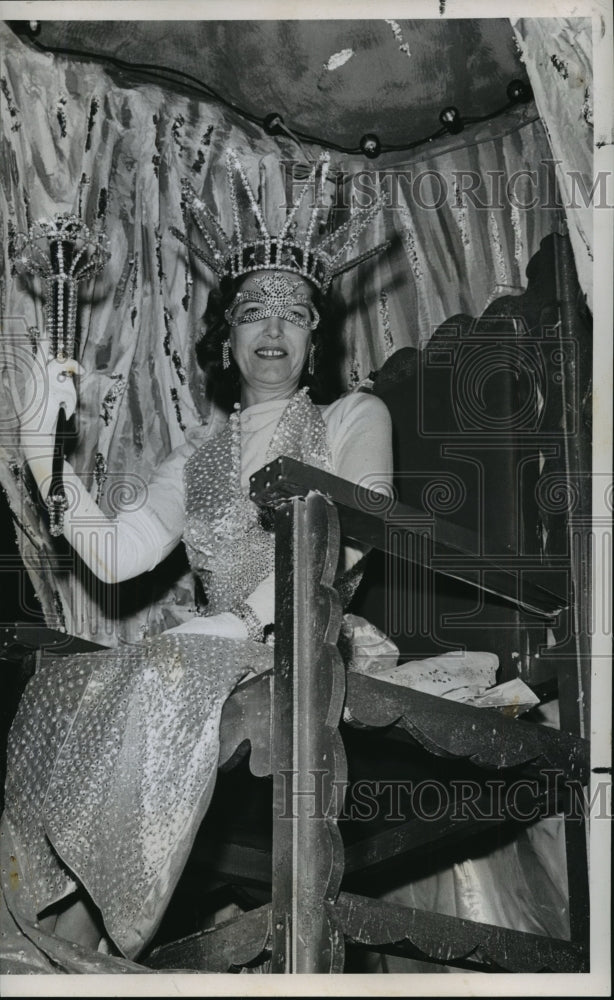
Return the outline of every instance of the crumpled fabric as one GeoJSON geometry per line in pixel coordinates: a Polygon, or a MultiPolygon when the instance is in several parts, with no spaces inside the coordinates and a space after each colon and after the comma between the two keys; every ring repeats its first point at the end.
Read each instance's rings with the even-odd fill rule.
{"type": "Polygon", "coordinates": [[[32,921],[46,907],[70,894],[76,887],[74,872],[102,913],[107,932],[124,956],[134,958],[155,932],[173,892],[211,798],[217,770],[220,716],[225,699],[243,676],[272,667],[272,650],[263,644],[215,637],[174,634],[113,650],[55,659],[44,664],[28,684],[10,735],[4,824],[19,832],[18,862],[29,890],[22,895],[23,878],[3,871],[3,893],[14,918],[32,921]]]}
{"type": "Polygon", "coordinates": [[[395,643],[379,629],[360,616],[349,614],[344,616],[343,634],[346,642],[348,663],[351,669],[400,686],[461,702],[467,702],[481,695],[496,684],[496,674],[499,663],[497,655],[489,652],[466,650],[456,650],[421,659],[398,664],[399,650],[395,643]]]}

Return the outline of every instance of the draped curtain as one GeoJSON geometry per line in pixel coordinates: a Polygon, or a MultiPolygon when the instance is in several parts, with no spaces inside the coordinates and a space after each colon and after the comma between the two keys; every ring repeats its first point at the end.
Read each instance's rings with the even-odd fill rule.
{"type": "MultiPolygon", "coordinates": [[[[263,158],[272,154],[305,162],[302,152],[288,139],[277,140],[220,105],[139,81],[99,65],[35,52],[2,27],[2,121],[0,156],[3,183],[0,207],[4,249],[1,295],[4,382],[19,384],[24,365],[31,362],[33,336],[43,330],[43,302],[30,283],[12,273],[7,248],[13,232],[26,229],[30,222],[62,212],[78,213],[86,222],[104,221],[113,253],[103,273],[80,291],[80,359],[87,373],[81,378],[78,425],[69,459],[108,514],[133,502],[140,484],[195,425],[206,423],[213,434],[220,416],[212,410],[194,352],[212,279],[204,267],[188,268],[184,249],[168,231],[171,224],[181,226],[180,191],[183,176],[207,196],[214,211],[225,208],[223,151],[234,146],[254,179],[263,158]]],[[[341,278],[338,288],[348,308],[343,329],[345,380],[351,389],[401,346],[422,346],[445,319],[460,312],[478,316],[496,295],[524,290],[526,266],[545,236],[562,225],[552,174],[552,153],[541,121],[530,106],[413,152],[371,160],[333,155],[347,204],[363,202],[368,171],[378,170],[390,203],[368,235],[368,241],[391,240],[389,251],[341,278]]],[[[193,600],[186,566],[177,555],[154,572],[114,589],[93,582],[61,539],[51,540],[34,497],[26,488],[9,395],[5,394],[1,412],[2,482],[14,512],[19,546],[49,625],[108,644],[156,633],[174,622],[193,600]]]]}
{"type": "MultiPolygon", "coordinates": [[[[515,18],[511,20],[517,42],[527,69],[539,111],[546,128],[557,165],[557,176],[564,204],[579,279],[590,309],[593,310],[593,206],[606,207],[606,191],[599,183],[593,194],[593,150],[594,146],[593,103],[593,43],[591,18],[557,18],[557,31],[552,31],[552,19],[515,18]]],[[[611,60],[611,42],[603,29],[598,35],[598,44],[608,46],[604,57],[611,60]]],[[[604,136],[602,145],[611,142],[611,136],[604,136]]],[[[612,95],[605,94],[608,103],[612,95]]]]}

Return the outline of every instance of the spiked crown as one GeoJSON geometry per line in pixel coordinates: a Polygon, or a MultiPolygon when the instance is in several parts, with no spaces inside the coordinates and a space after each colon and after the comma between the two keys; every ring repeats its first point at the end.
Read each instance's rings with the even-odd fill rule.
{"type": "Polygon", "coordinates": [[[219,213],[227,215],[226,226],[222,226],[220,219],[196,193],[189,181],[184,180],[182,186],[182,210],[185,233],[172,226],[170,231],[220,278],[227,276],[237,278],[254,271],[272,269],[292,272],[306,278],[322,291],[326,290],[334,278],[383,250],[389,245],[386,241],[363,253],[352,255],[360,235],[373,220],[383,205],[382,193],[378,193],[369,207],[354,209],[347,220],[332,230],[330,226],[331,202],[326,203],[323,195],[329,175],[329,153],[321,153],[290,208],[285,206],[285,193],[280,179],[279,160],[267,171],[263,160],[257,198],[235,150],[226,152],[226,174],[229,202],[219,213]],[[198,243],[188,234],[196,228],[198,243]]]}

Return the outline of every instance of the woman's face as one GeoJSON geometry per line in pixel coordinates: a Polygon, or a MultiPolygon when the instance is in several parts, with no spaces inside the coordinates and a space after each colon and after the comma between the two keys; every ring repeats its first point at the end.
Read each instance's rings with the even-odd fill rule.
{"type": "Polygon", "coordinates": [[[245,277],[227,314],[227,320],[233,324],[230,329],[230,341],[232,353],[240,371],[244,405],[269,399],[290,397],[297,389],[310,347],[312,332],[311,327],[318,319],[313,303],[313,286],[300,276],[283,271],[269,270],[252,273],[245,277]]]}

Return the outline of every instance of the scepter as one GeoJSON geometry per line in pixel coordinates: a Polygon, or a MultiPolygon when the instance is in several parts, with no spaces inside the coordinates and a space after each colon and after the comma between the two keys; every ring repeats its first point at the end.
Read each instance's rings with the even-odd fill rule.
{"type": "MultiPolygon", "coordinates": [[[[58,214],[51,220],[39,220],[31,225],[28,233],[17,233],[8,251],[16,271],[21,274],[40,275],[44,280],[46,305],[45,328],[55,360],[61,363],[76,359],[77,288],[79,283],[89,279],[102,270],[110,256],[109,241],[104,231],[98,227],[88,228],[82,220],[71,214],[58,214]]],[[[64,454],[65,409],[60,408],[56,429],[57,446],[54,452],[51,483],[45,503],[49,513],[49,529],[52,536],[58,536],[62,533],[65,513],[68,505],[62,477],[64,454]]]]}

